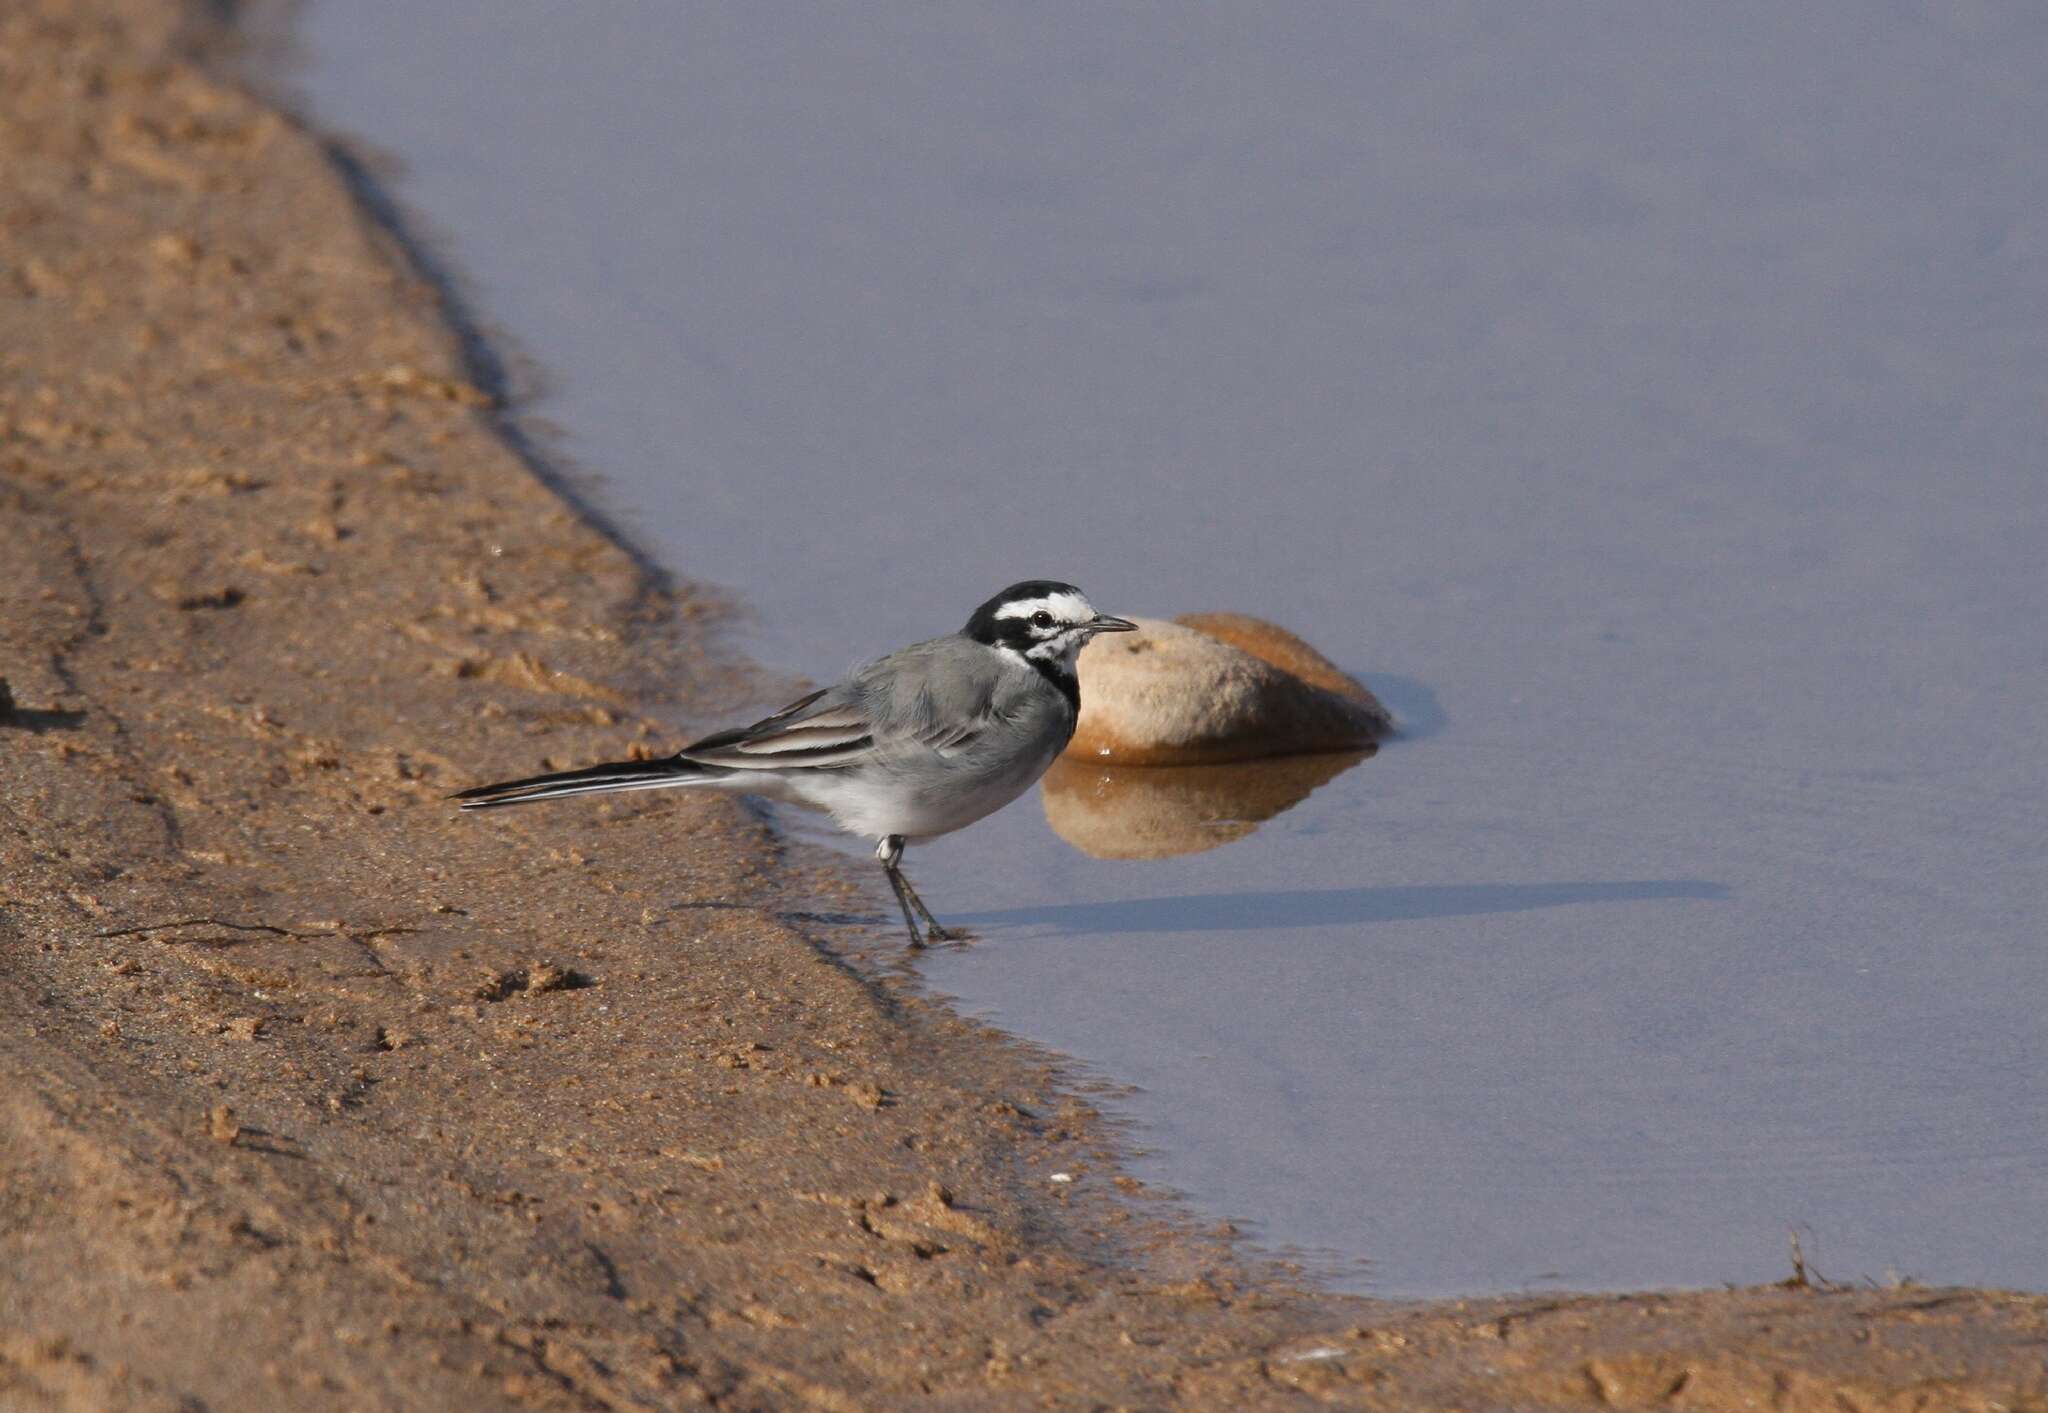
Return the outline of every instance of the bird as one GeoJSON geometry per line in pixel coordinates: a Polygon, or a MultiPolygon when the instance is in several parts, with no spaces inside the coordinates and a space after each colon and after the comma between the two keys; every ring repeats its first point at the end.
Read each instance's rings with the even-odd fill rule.
{"type": "Polygon", "coordinates": [[[451,796],[465,810],[480,810],[590,794],[682,787],[758,796],[823,810],[842,831],[876,840],[875,852],[902,912],[913,949],[965,936],[943,927],[911,886],[901,867],[906,845],[929,841],[975,823],[1023,794],[1066,748],[1081,712],[1077,660],[1082,648],[1097,634],[1134,631],[1136,623],[1097,611],[1078,587],[1051,579],[1014,583],[980,604],[960,631],[901,648],[747,726],[712,733],[663,758],[614,762],[474,787],[451,796]]]}

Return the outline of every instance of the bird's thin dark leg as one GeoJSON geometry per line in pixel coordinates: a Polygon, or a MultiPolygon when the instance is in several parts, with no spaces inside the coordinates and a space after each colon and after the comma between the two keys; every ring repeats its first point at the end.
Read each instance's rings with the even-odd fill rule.
{"type": "Polygon", "coordinates": [[[910,903],[929,925],[929,940],[936,941],[956,940],[962,935],[940,924],[899,869],[897,876],[910,903]]]}
{"type": "Polygon", "coordinates": [[[893,867],[884,864],[885,874],[889,881],[903,915],[913,948],[921,948],[925,943],[905,892],[905,885],[899,873],[893,867]]]}
{"type": "Polygon", "coordinates": [[[928,942],[951,941],[955,935],[942,926],[923,902],[899,868],[904,846],[902,836],[891,835],[884,838],[877,847],[876,856],[883,867],[902,910],[914,947],[922,947],[928,942]],[[929,926],[929,938],[921,933],[913,908],[929,926]]]}

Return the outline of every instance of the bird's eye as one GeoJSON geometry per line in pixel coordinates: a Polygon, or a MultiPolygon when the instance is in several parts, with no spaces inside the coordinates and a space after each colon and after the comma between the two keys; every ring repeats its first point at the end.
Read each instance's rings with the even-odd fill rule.
{"type": "Polygon", "coordinates": [[[1054,625],[1054,617],[1047,611],[1041,610],[1034,613],[1031,620],[1034,626],[1041,628],[1048,628],[1054,625]]]}

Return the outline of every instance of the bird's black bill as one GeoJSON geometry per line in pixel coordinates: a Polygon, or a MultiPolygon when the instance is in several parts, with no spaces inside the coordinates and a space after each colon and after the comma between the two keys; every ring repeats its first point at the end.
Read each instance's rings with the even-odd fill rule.
{"type": "Polygon", "coordinates": [[[1136,631],[1138,625],[1128,620],[1110,615],[1099,614],[1086,625],[1097,632],[1111,632],[1136,631]]]}

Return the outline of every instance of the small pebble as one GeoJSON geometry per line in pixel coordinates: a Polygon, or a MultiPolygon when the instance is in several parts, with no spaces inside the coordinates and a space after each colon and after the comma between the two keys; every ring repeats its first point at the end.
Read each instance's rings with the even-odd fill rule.
{"type": "Polygon", "coordinates": [[[207,1125],[207,1135],[216,1142],[229,1145],[235,1144],[243,1131],[231,1106],[223,1104],[214,1107],[209,1113],[207,1125]]]}

